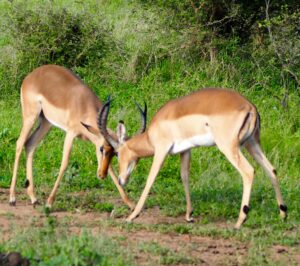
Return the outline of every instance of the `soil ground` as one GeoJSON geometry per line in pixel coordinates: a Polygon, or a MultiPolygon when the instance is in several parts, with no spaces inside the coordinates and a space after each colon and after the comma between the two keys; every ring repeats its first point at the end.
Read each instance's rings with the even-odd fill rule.
{"type": "MultiPolygon", "coordinates": [[[[244,243],[229,239],[215,238],[198,236],[190,234],[168,233],[163,233],[155,230],[137,229],[131,231],[125,230],[113,223],[104,223],[108,220],[112,220],[122,222],[125,218],[111,218],[111,213],[89,212],[84,213],[78,212],[52,212],[51,216],[56,218],[58,225],[64,225],[70,234],[80,234],[82,230],[89,230],[94,236],[103,235],[112,238],[116,238],[125,239],[122,244],[134,252],[134,260],[137,265],[154,265],[158,264],[158,258],[153,254],[143,251],[139,246],[147,244],[155,243],[160,246],[189,258],[193,258],[193,261],[182,262],[176,265],[184,265],[189,264],[200,265],[236,265],[247,264],[248,251],[252,243],[244,243]]],[[[0,223],[2,238],[5,241],[15,236],[16,228],[20,228],[23,230],[29,229],[32,225],[41,227],[45,224],[46,216],[39,208],[35,208],[25,201],[18,201],[16,207],[9,206],[7,202],[0,202],[0,223]]],[[[162,224],[184,224],[183,217],[167,217],[162,214],[158,208],[145,209],[140,216],[134,221],[137,224],[157,225],[162,224]]],[[[269,252],[274,262],[279,261],[288,265],[291,260],[300,265],[300,254],[297,254],[293,248],[282,246],[272,246],[269,252]]],[[[1,195],[8,194],[8,190],[1,190],[1,195]]],[[[220,222],[220,226],[229,226],[220,222]]]]}

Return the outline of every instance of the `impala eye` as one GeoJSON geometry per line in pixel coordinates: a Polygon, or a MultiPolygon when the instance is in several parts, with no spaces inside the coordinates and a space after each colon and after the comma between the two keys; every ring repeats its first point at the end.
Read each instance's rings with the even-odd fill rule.
{"type": "Polygon", "coordinates": [[[104,149],[102,145],[100,148],[100,152],[103,154],[104,149]]]}

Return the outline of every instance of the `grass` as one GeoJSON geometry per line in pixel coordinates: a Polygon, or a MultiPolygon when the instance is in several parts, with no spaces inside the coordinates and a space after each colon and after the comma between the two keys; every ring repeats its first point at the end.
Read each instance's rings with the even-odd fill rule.
{"type": "Polygon", "coordinates": [[[37,229],[31,229],[25,232],[22,232],[15,238],[6,242],[5,245],[0,244],[0,251],[9,250],[22,250],[22,256],[28,257],[32,265],[114,265],[130,265],[131,257],[124,251],[118,251],[118,242],[110,238],[98,236],[96,237],[84,230],[78,235],[69,236],[62,230],[55,230],[55,220],[50,220],[48,217],[48,224],[41,228],[37,229]]]}
{"type": "MultiPolygon", "coordinates": [[[[216,148],[201,148],[193,150],[192,157],[190,185],[195,217],[202,218],[194,224],[159,225],[155,226],[127,225],[118,222],[111,225],[127,230],[139,230],[143,229],[165,233],[187,234],[237,240],[246,243],[251,243],[249,253],[249,265],[259,263],[269,263],[267,255],[269,248],[275,245],[281,245],[299,248],[299,231],[300,211],[298,202],[300,141],[299,128],[299,116],[296,105],[284,111],[273,99],[263,94],[259,95],[254,91],[245,91],[246,96],[257,105],[262,117],[262,145],[268,157],[277,168],[281,189],[289,210],[288,221],[282,222],[279,217],[273,189],[269,180],[260,168],[250,159],[257,169],[251,197],[251,209],[248,220],[240,231],[217,226],[219,222],[233,224],[237,218],[242,194],[242,180],[237,172],[216,148]]],[[[54,210],[110,212],[113,208],[117,217],[126,217],[129,213],[128,209],[119,204],[114,208],[114,199],[120,198],[110,178],[100,182],[96,177],[96,159],[93,145],[87,142],[75,141],[69,166],[58,192],[58,197],[54,205],[54,210]]],[[[163,214],[176,217],[185,213],[185,199],[180,177],[179,156],[169,156],[166,161],[154,185],[146,204],[148,208],[158,205],[163,214]]],[[[9,187],[13,164],[15,143],[19,133],[21,124],[20,108],[17,95],[0,101],[1,112],[0,145],[5,148],[0,150],[0,187],[9,187]]],[[[61,158],[64,134],[59,130],[53,129],[41,144],[36,152],[34,164],[34,176],[38,197],[45,201],[57,175],[61,158]]],[[[149,81],[149,76],[137,87],[129,86],[132,97],[142,100],[140,96],[148,91],[151,84],[160,84],[151,87],[151,94],[147,98],[151,117],[160,104],[169,98],[186,93],[196,87],[184,85],[192,82],[186,78],[173,79],[168,82],[149,81]]],[[[137,201],[144,186],[147,174],[151,165],[151,159],[141,160],[126,189],[132,199],[137,201]]],[[[67,253],[68,245],[88,245],[87,252],[92,252],[99,243],[107,240],[88,235],[82,236],[75,236],[69,239],[64,236],[58,236],[56,249],[67,253]]],[[[116,96],[111,116],[113,125],[117,120],[114,116],[124,115],[129,128],[139,121],[131,102],[122,107],[127,111],[118,109],[124,96],[128,96],[128,91],[122,90],[116,96]]],[[[161,264],[181,263],[183,258],[147,243],[142,250],[158,257],[161,264]]],[[[50,256],[41,245],[37,248],[29,245],[24,254],[34,260],[36,254],[47,261],[50,256]]],[[[44,234],[37,229],[31,236],[26,234],[1,247],[5,250],[12,248],[24,248],[19,239],[35,237],[40,237],[44,234]]],[[[23,153],[18,176],[18,188],[22,189],[25,179],[25,158],[23,153]]],[[[57,252],[58,260],[52,263],[70,262],[65,255],[50,248],[50,252],[57,252]]],[[[111,255],[107,258],[99,253],[94,259],[98,261],[107,260],[109,266],[111,255]]],[[[75,255],[80,259],[81,254],[78,250],[74,250],[75,255]]],[[[49,241],[49,238],[41,238],[41,243],[49,241]]],[[[121,260],[120,265],[128,263],[121,260]]],[[[78,265],[88,263],[82,261],[78,265]]]]}
{"type": "MultiPolygon", "coordinates": [[[[129,232],[137,233],[143,230],[163,234],[197,236],[238,241],[248,246],[248,256],[239,264],[252,265],[275,265],[269,250],[277,244],[294,249],[299,255],[300,215],[299,197],[300,185],[300,130],[299,93],[291,86],[289,93],[289,106],[285,110],[280,103],[284,89],[273,71],[274,67],[260,69],[251,59],[242,57],[236,52],[244,47],[236,47],[236,50],[228,54],[220,54],[215,63],[203,61],[185,65],[182,61],[158,60],[154,67],[136,72],[134,59],[137,47],[143,60],[152,53],[159,57],[159,52],[168,49],[170,42],[181,34],[170,32],[164,36],[164,21],[154,8],[135,13],[130,20],[127,15],[133,10],[139,10],[140,5],[134,2],[113,1],[109,4],[102,3],[104,8],[100,13],[94,8],[95,2],[91,0],[85,6],[86,12],[93,13],[96,21],[102,11],[106,16],[105,21],[112,26],[112,37],[122,43],[129,59],[119,65],[121,78],[112,80],[108,83],[100,79],[101,69],[90,67],[75,69],[103,102],[110,93],[114,99],[111,110],[109,125],[113,130],[120,119],[125,121],[130,135],[134,134],[139,126],[140,118],[134,106],[134,100],[140,103],[148,102],[150,120],[161,105],[171,99],[203,87],[223,87],[235,89],[240,92],[258,107],[262,119],[261,130],[262,146],[267,156],[276,168],[283,197],[288,207],[289,218],[284,222],[280,220],[273,188],[268,178],[257,164],[247,155],[251,163],[255,166],[256,174],[251,197],[251,209],[248,219],[239,232],[231,228],[238,216],[242,194],[242,180],[239,174],[216,148],[201,148],[192,150],[191,174],[190,179],[191,195],[196,222],[192,224],[126,224],[117,219],[102,219],[97,226],[109,229],[120,229],[125,234],[129,232]],[[153,42],[148,42],[155,37],[159,45],[155,48],[153,42]],[[139,73],[141,78],[135,78],[139,73]]],[[[141,253],[143,257],[161,264],[193,264],[202,263],[195,258],[177,253],[158,242],[144,240],[139,248],[129,245],[126,236],[116,238],[94,234],[88,229],[78,234],[67,234],[71,221],[60,223],[50,214],[44,223],[27,231],[17,227],[13,238],[5,242],[0,239],[0,252],[17,250],[30,259],[33,265],[127,265],[138,264],[135,255],[141,253]]],[[[54,211],[110,213],[113,209],[115,218],[125,218],[130,212],[120,201],[118,192],[110,178],[99,182],[96,176],[97,163],[94,145],[77,139],[74,143],[69,166],[61,183],[55,203],[53,207],[54,211]]],[[[0,97],[0,188],[9,188],[13,166],[16,141],[21,129],[21,114],[18,89],[7,82],[14,77],[6,77],[0,69],[0,88],[6,88],[0,97]]],[[[180,178],[179,155],[168,157],[155,182],[150,195],[146,202],[146,209],[158,206],[161,213],[166,216],[177,217],[185,214],[185,197],[180,178]]],[[[42,142],[36,152],[34,162],[34,178],[37,196],[42,203],[46,201],[58,173],[62,155],[64,133],[58,129],[53,129],[42,142]]],[[[137,202],[145,183],[153,159],[142,159],[132,175],[126,190],[131,198],[137,202]]],[[[6,46],[11,40],[0,32],[0,53],[7,62],[11,62],[10,57],[14,58],[14,53],[8,53],[12,48],[6,46]]],[[[25,157],[24,152],[20,162],[17,186],[19,192],[24,189],[25,173],[25,157]]],[[[57,9],[64,7],[74,12],[81,9],[80,1],[74,5],[69,1],[55,1],[57,9]]],[[[8,6],[9,2],[2,2],[0,6],[3,13],[8,6]]],[[[29,200],[24,194],[18,193],[17,200],[29,200]]],[[[9,201],[5,194],[0,196],[1,202],[9,201]]],[[[29,7],[34,7],[37,1],[30,1],[29,7]]],[[[12,66],[17,78],[19,69],[12,66]]],[[[14,220],[14,216],[7,214],[7,219],[14,220]]],[[[43,206],[38,211],[44,216],[43,206]]],[[[286,264],[283,260],[277,263],[286,264]]],[[[18,79],[14,84],[21,83],[18,79]]]]}

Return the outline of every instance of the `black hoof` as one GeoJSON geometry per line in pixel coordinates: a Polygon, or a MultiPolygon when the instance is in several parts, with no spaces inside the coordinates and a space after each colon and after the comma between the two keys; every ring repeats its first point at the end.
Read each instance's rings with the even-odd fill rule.
{"type": "Polygon", "coordinates": [[[32,204],[34,208],[39,205],[40,205],[40,203],[37,199],[36,201],[32,203],[32,204]]]}
{"type": "Polygon", "coordinates": [[[8,203],[10,204],[8,205],[12,206],[16,206],[16,201],[13,201],[8,203]]]}

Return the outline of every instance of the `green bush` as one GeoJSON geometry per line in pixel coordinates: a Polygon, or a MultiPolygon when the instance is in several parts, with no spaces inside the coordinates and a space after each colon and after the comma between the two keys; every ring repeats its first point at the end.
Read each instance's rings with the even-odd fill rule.
{"type": "Polygon", "coordinates": [[[110,30],[105,20],[97,20],[97,24],[93,19],[87,19],[93,16],[86,11],[76,12],[72,12],[64,8],[58,9],[50,4],[36,4],[32,7],[24,1],[20,1],[7,7],[8,15],[1,28],[4,32],[7,39],[5,47],[2,47],[2,59],[0,65],[0,73],[10,79],[7,90],[11,90],[11,87],[18,89],[24,76],[37,67],[44,64],[57,64],[72,69],[97,66],[98,71],[103,71],[105,64],[105,59],[109,53],[110,58],[116,49],[116,44],[110,35],[110,30]],[[5,52],[9,49],[14,55],[13,57],[5,52]]]}

